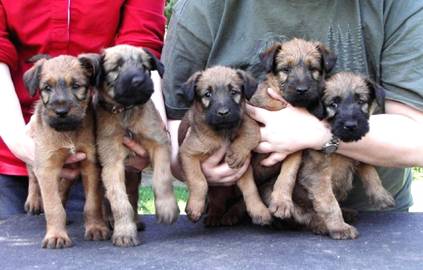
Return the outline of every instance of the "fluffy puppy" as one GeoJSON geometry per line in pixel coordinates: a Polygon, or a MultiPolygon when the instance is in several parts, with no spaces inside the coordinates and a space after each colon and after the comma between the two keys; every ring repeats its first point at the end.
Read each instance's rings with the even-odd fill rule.
{"type": "MultiPolygon", "coordinates": [[[[87,155],[85,160],[81,162],[81,171],[86,197],[84,210],[85,222],[85,240],[103,240],[109,238],[109,231],[102,218],[101,207],[102,195],[96,157],[93,114],[91,103],[91,93],[95,78],[97,74],[92,61],[83,55],[78,57],[66,56],[60,56],[50,59],[42,59],[36,62],[33,67],[24,74],[24,82],[31,95],[35,94],[37,89],[40,89],[41,99],[36,105],[34,114],[36,118],[34,125],[35,157],[33,169],[30,173],[30,186],[29,193],[33,195],[38,192],[36,183],[38,180],[46,219],[47,231],[42,243],[43,248],[62,248],[71,246],[72,242],[66,231],[66,215],[62,202],[60,193],[66,193],[66,191],[59,191],[59,175],[65,161],[69,156],[77,151],[83,152],[87,155]]],[[[36,211],[35,207],[29,207],[27,203],[28,210],[36,211]]]]}
{"type": "Polygon", "coordinates": [[[152,183],[155,196],[156,217],[160,223],[173,223],[179,215],[179,211],[174,194],[172,183],[173,179],[170,170],[170,140],[162,120],[150,98],[154,90],[154,86],[150,74],[152,70],[157,70],[162,77],[164,70],[162,63],[154,56],[146,50],[128,45],[120,45],[103,50],[102,55],[91,55],[92,61],[97,61],[101,74],[98,81],[98,94],[96,102],[97,142],[99,158],[102,166],[102,178],[106,191],[106,196],[109,201],[113,213],[114,227],[112,238],[113,244],[119,246],[134,246],[139,244],[136,225],[137,215],[136,204],[129,201],[125,181],[125,160],[133,154],[122,144],[124,136],[129,136],[144,147],[147,151],[153,166],[153,179],[152,183]]]}
{"type": "MultiPolygon", "coordinates": [[[[193,74],[182,88],[182,94],[186,99],[188,103],[192,103],[191,109],[186,113],[181,125],[180,134],[185,132],[188,125],[191,129],[181,145],[179,155],[187,185],[190,193],[186,209],[187,216],[194,222],[198,221],[205,210],[205,204],[208,188],[206,179],[201,169],[201,162],[211,155],[222,146],[227,146],[227,152],[225,160],[231,168],[239,168],[249,158],[251,150],[255,148],[259,141],[259,129],[257,123],[247,116],[244,112],[246,99],[250,98],[256,89],[257,85],[254,79],[249,76],[246,72],[221,66],[216,66],[193,74]]],[[[246,173],[238,180],[237,185],[243,195],[248,213],[255,224],[268,224],[271,220],[271,214],[261,200],[254,182],[252,169],[250,166],[246,173]]]]}

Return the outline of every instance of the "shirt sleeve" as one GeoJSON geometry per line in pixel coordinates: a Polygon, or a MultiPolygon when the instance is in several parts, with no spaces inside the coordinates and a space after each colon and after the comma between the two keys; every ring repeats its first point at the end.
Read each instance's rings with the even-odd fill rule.
{"type": "Polygon", "coordinates": [[[206,13],[208,10],[206,1],[190,0],[179,0],[175,6],[167,34],[162,59],[166,69],[164,75],[163,84],[163,90],[165,101],[166,112],[169,119],[181,119],[188,109],[188,107],[183,98],[178,93],[181,86],[193,73],[199,70],[203,70],[207,65],[207,60],[209,56],[212,40],[212,27],[206,13]]]}
{"type": "Polygon", "coordinates": [[[164,13],[165,0],[127,0],[121,10],[122,16],[120,28],[114,44],[127,44],[142,47],[149,49],[152,53],[158,57],[160,57],[163,44],[166,20],[164,13]]]}
{"type": "Polygon", "coordinates": [[[423,111],[423,1],[410,1],[394,1],[387,5],[384,13],[385,19],[385,35],[384,44],[381,57],[381,83],[387,90],[386,95],[387,99],[398,101],[423,111]]]}
{"type": "Polygon", "coordinates": [[[0,62],[7,64],[11,70],[12,70],[16,69],[18,58],[16,49],[13,43],[11,42],[10,37],[8,30],[7,23],[7,17],[2,3],[0,0],[0,62]]]}

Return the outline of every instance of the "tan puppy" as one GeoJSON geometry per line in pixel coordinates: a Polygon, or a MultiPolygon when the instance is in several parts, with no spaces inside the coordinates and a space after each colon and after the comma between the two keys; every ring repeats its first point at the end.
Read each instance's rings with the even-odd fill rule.
{"type": "Polygon", "coordinates": [[[106,189],[106,196],[110,202],[114,220],[114,230],[112,238],[113,244],[119,246],[133,246],[139,244],[136,224],[137,214],[136,204],[132,198],[132,206],[129,200],[125,185],[125,161],[132,153],[122,144],[124,136],[129,136],[142,145],[147,151],[153,166],[153,188],[155,196],[156,215],[160,223],[172,223],[177,219],[179,211],[173,191],[172,180],[170,169],[170,141],[160,116],[150,99],[154,89],[153,83],[150,77],[150,71],[157,70],[161,76],[164,70],[159,60],[146,50],[127,45],[120,45],[105,49],[102,55],[92,55],[92,58],[97,60],[103,72],[98,87],[99,92],[96,104],[97,126],[97,141],[99,157],[102,167],[102,179],[106,189]]]}
{"type": "MultiPolygon", "coordinates": [[[[201,162],[211,155],[222,146],[228,146],[225,160],[231,168],[239,168],[249,158],[251,150],[255,148],[259,141],[259,132],[258,125],[244,113],[245,105],[245,99],[251,97],[257,86],[254,80],[243,71],[220,66],[216,66],[194,74],[191,77],[183,87],[183,93],[188,103],[192,103],[192,107],[186,114],[180,128],[180,134],[185,133],[187,124],[191,129],[180,148],[179,155],[188,188],[190,193],[186,209],[188,217],[194,222],[198,221],[205,210],[205,204],[208,188],[207,181],[201,170],[201,162]]],[[[271,214],[261,200],[254,182],[251,166],[236,184],[243,194],[247,210],[255,224],[268,224],[271,220],[271,214]]]]}
{"type": "MultiPolygon", "coordinates": [[[[35,113],[36,119],[34,124],[35,158],[33,170],[30,174],[30,180],[29,193],[35,196],[29,199],[39,203],[39,198],[36,181],[39,182],[47,225],[47,231],[41,246],[45,248],[57,248],[70,247],[72,243],[65,228],[66,220],[66,214],[61,201],[61,196],[59,192],[59,175],[66,159],[73,153],[83,151],[86,155],[86,160],[81,162],[81,171],[86,197],[84,210],[85,222],[85,240],[103,240],[109,238],[109,231],[102,218],[101,207],[102,200],[99,173],[97,166],[94,135],[93,110],[90,102],[91,90],[96,74],[94,64],[82,54],[80,57],[60,56],[48,60],[42,59],[36,62],[33,67],[24,74],[24,81],[31,95],[34,95],[38,88],[41,92],[41,100],[36,104],[35,113]]],[[[33,205],[29,209],[35,212],[40,210],[41,205],[33,205]]]]}

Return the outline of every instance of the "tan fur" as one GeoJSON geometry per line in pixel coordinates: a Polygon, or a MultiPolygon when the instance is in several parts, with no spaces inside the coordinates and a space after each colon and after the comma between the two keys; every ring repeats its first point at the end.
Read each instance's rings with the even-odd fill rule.
{"type": "MultiPolygon", "coordinates": [[[[44,106],[40,100],[36,105],[35,112],[36,119],[34,124],[35,158],[33,167],[30,176],[29,192],[26,207],[29,211],[36,212],[41,210],[43,205],[46,218],[47,230],[42,246],[49,248],[58,248],[69,247],[72,243],[65,228],[66,220],[66,215],[63,204],[65,200],[64,195],[70,187],[70,182],[62,182],[68,180],[60,180],[59,175],[66,159],[75,151],[86,153],[86,159],[81,162],[81,171],[86,197],[84,209],[85,223],[85,239],[90,240],[102,240],[109,237],[109,231],[102,218],[101,209],[101,189],[96,157],[94,134],[93,112],[88,94],[85,99],[79,102],[79,108],[73,106],[70,113],[83,115],[83,123],[76,131],[59,132],[50,127],[45,121],[45,117],[53,113],[44,106]],[[38,190],[36,184],[37,180],[41,191],[42,205],[40,204],[38,190]]],[[[82,85],[87,83],[87,77],[77,58],[68,56],[61,56],[47,61],[43,60],[35,65],[44,64],[40,77],[40,87],[47,81],[53,84],[58,78],[64,78],[67,84],[71,83],[71,77],[82,85]]]]}
{"type": "MultiPolygon", "coordinates": [[[[133,246],[139,244],[137,233],[137,227],[134,221],[136,216],[135,199],[127,194],[125,183],[125,160],[132,154],[123,144],[123,137],[130,131],[134,140],[142,145],[147,151],[153,166],[153,189],[155,196],[156,215],[159,222],[172,223],[177,219],[179,211],[173,191],[172,183],[173,179],[170,170],[170,141],[160,116],[150,99],[145,104],[137,106],[119,113],[112,113],[106,110],[102,106],[96,105],[97,125],[97,141],[99,157],[102,167],[102,178],[106,191],[106,196],[110,202],[114,221],[114,230],[112,238],[113,243],[118,246],[133,246]]],[[[106,83],[99,89],[99,93],[105,101],[114,104],[112,90],[107,85],[107,81],[117,77],[116,65],[121,61],[125,61],[129,58],[146,59],[146,54],[142,49],[130,46],[120,45],[105,50],[103,67],[106,73],[105,78],[106,83]]]]}
{"type": "MultiPolygon", "coordinates": [[[[205,202],[208,190],[207,181],[201,170],[201,163],[221,147],[226,145],[227,149],[225,160],[231,167],[236,168],[240,167],[248,158],[252,149],[259,143],[259,129],[257,123],[243,113],[243,119],[240,127],[234,131],[229,132],[223,131],[217,132],[207,125],[203,109],[202,101],[195,100],[190,110],[186,113],[179,133],[185,133],[188,125],[191,129],[180,148],[179,155],[188,188],[190,192],[186,210],[188,216],[193,222],[198,221],[205,210],[205,202]]],[[[243,194],[247,210],[255,224],[267,224],[271,221],[271,217],[270,213],[261,200],[254,182],[251,166],[244,175],[238,180],[237,185],[243,194]]],[[[197,82],[196,87],[198,92],[202,93],[208,89],[213,89],[213,86],[218,86],[230,84],[237,88],[241,89],[241,80],[234,69],[223,67],[213,67],[202,72],[200,77],[197,82]]],[[[212,201],[211,207],[215,206],[215,210],[211,212],[210,220],[205,222],[212,226],[216,222],[220,222],[215,220],[217,214],[221,215],[224,212],[220,209],[219,197],[213,199],[213,194],[210,194],[212,201]],[[217,206],[212,204],[216,202],[217,206]]],[[[240,105],[244,112],[245,104],[242,99],[240,105]]],[[[181,142],[182,135],[178,138],[181,142]]],[[[194,75],[190,78],[194,78],[198,75],[194,75]]]]}

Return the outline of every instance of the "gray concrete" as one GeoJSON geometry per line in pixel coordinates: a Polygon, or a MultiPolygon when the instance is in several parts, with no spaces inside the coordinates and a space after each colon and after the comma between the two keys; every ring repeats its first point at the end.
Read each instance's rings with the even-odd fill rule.
{"type": "Polygon", "coordinates": [[[358,240],[350,241],[337,241],[321,236],[317,236],[305,231],[276,231],[271,229],[245,225],[229,228],[207,229],[201,224],[192,224],[183,215],[174,226],[157,225],[153,216],[144,217],[148,229],[140,234],[143,244],[135,248],[121,248],[113,247],[110,241],[100,242],[91,242],[83,241],[83,229],[80,215],[69,215],[72,222],[68,227],[75,247],[62,250],[47,250],[39,248],[44,232],[44,217],[18,216],[6,221],[0,221],[0,269],[146,269],[303,269],[423,269],[423,214],[409,213],[386,213],[384,214],[362,214],[357,224],[361,234],[358,240]]]}

